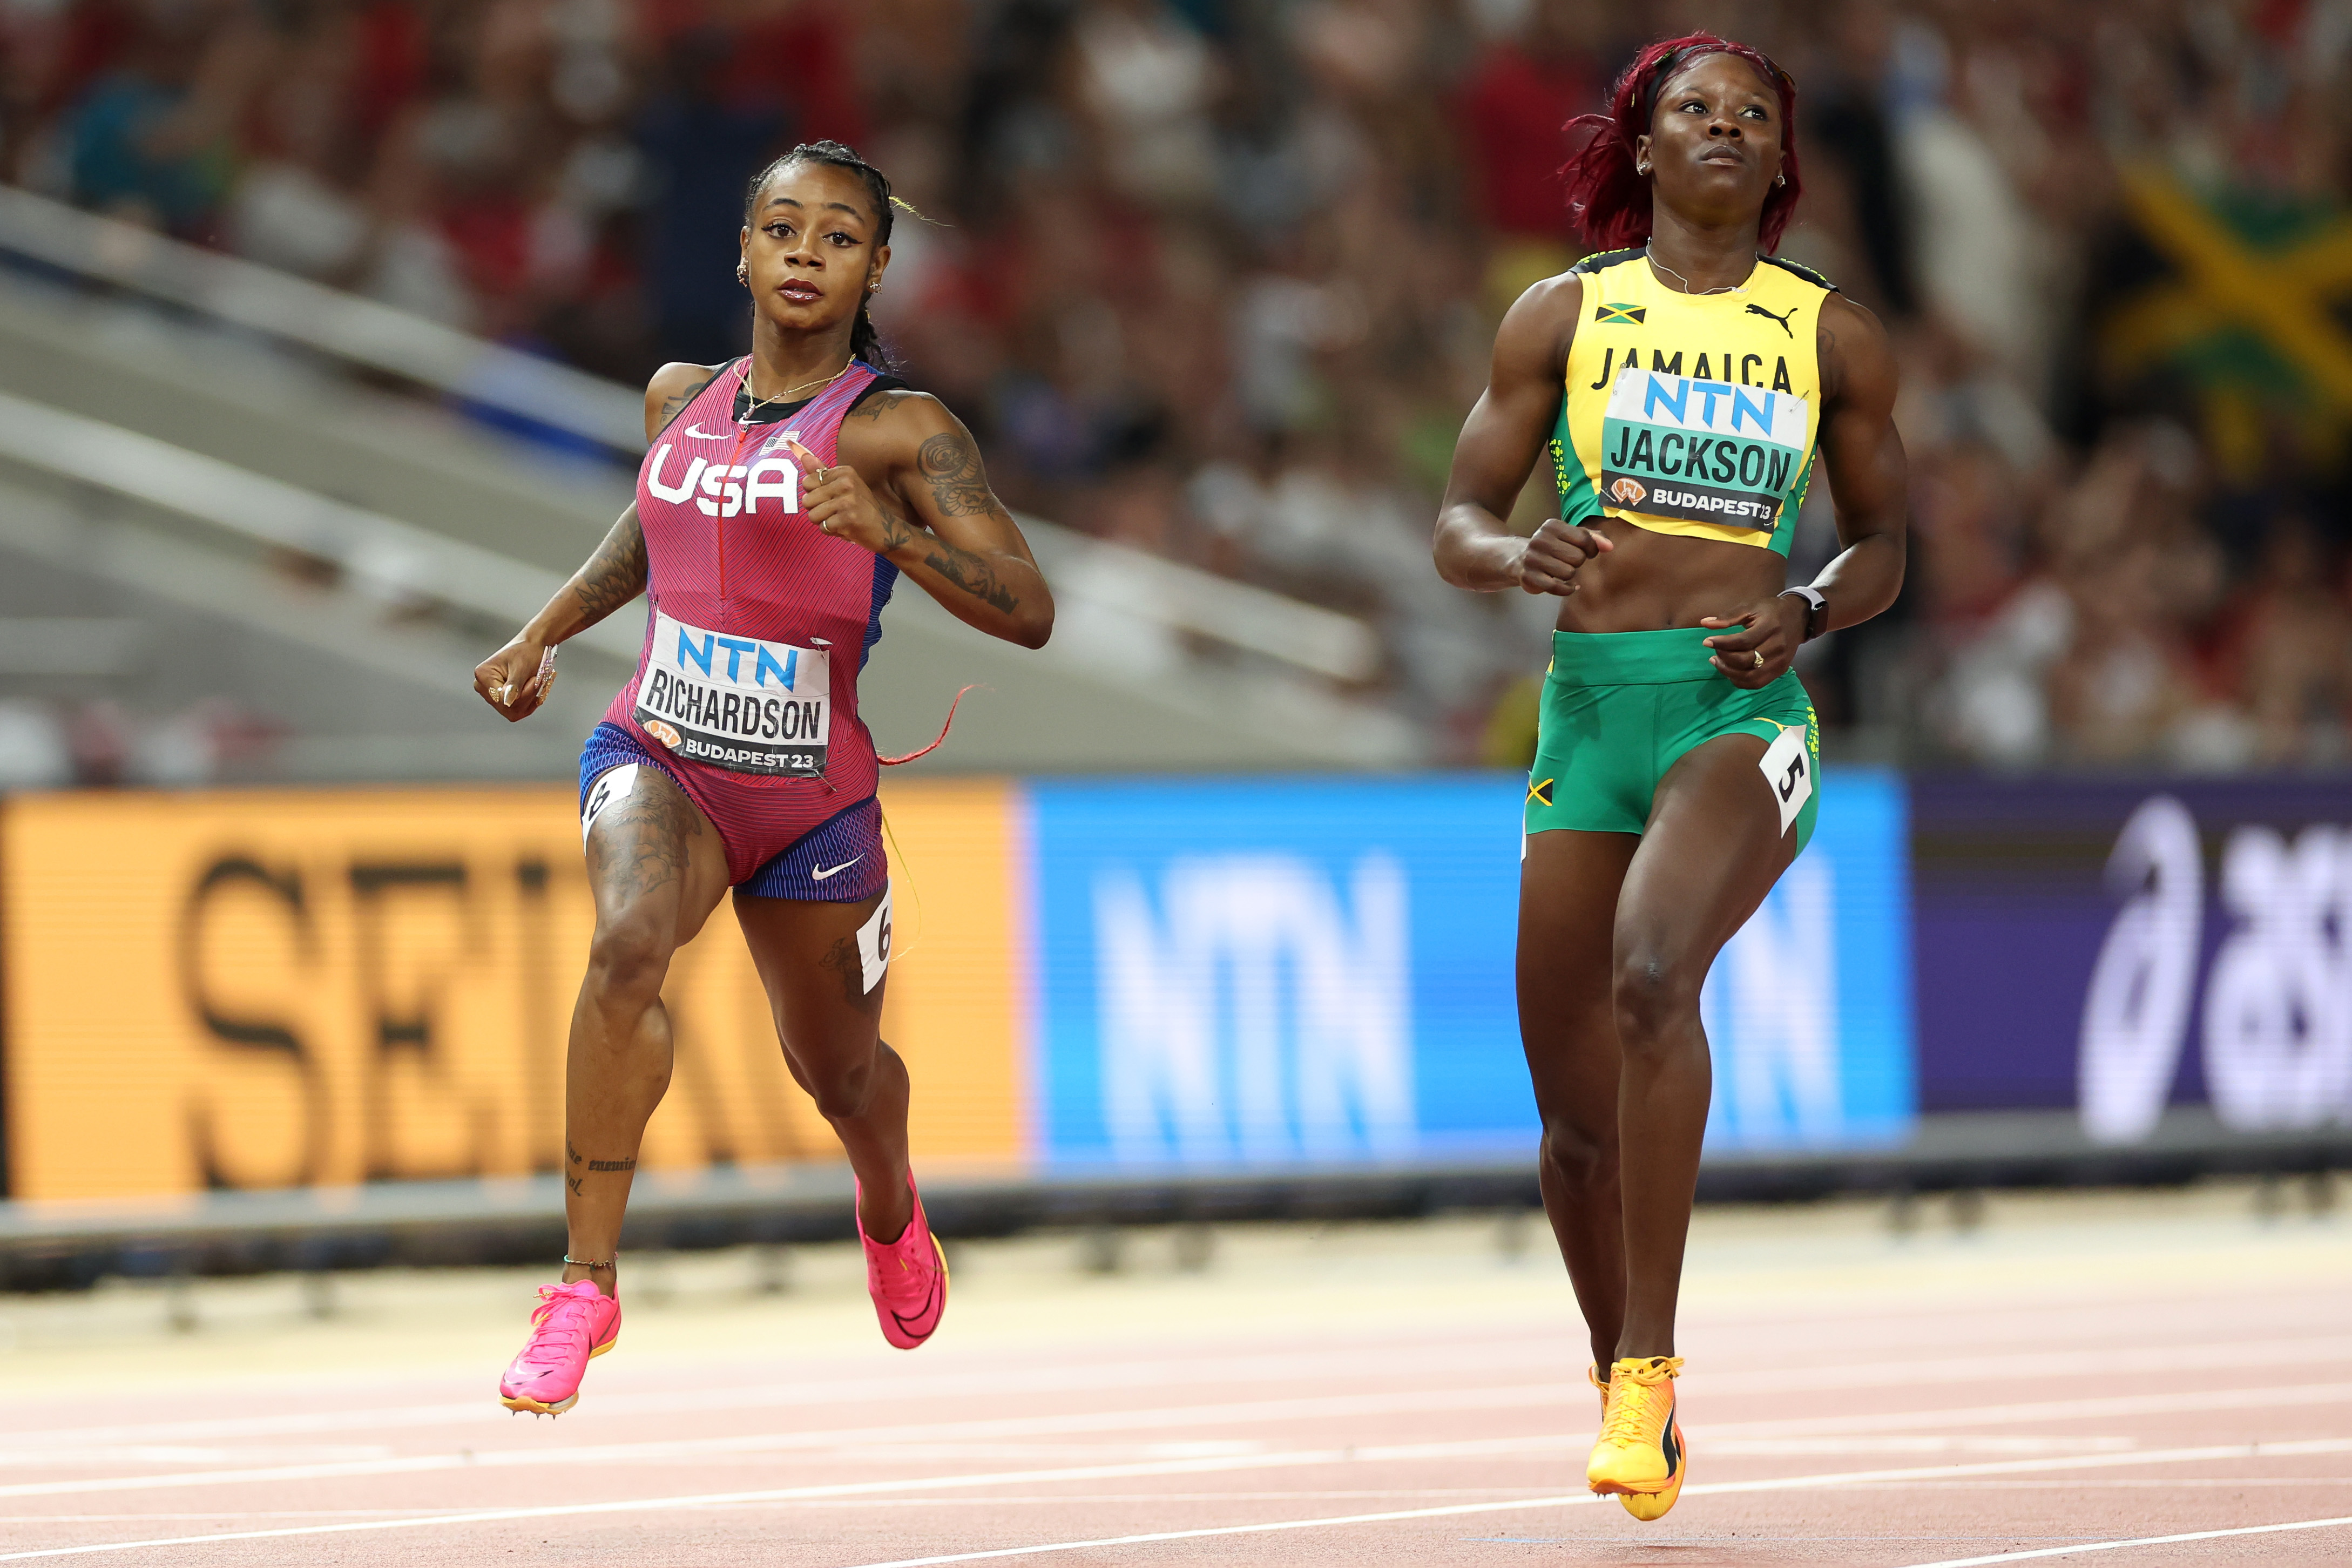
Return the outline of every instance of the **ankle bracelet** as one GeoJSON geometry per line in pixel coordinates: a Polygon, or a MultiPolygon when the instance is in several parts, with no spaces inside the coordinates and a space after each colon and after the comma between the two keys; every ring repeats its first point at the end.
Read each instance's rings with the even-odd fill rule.
{"type": "Polygon", "coordinates": [[[574,1258],[566,1253],[562,1260],[568,1266],[583,1267],[593,1269],[604,1268],[613,1268],[616,1267],[617,1258],[603,1260],[589,1260],[574,1258]]]}

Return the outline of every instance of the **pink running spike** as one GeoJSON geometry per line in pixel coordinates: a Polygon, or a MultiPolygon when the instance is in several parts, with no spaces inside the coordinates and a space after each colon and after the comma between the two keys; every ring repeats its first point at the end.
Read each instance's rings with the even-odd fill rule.
{"type": "Polygon", "coordinates": [[[949,1274],[943,1250],[931,1232],[921,1201],[910,1175],[908,1182],[912,1215],[902,1235],[891,1244],[880,1244],[865,1236],[861,1218],[858,1228],[868,1268],[868,1286],[883,1336],[895,1347],[911,1351],[927,1342],[942,1320],[949,1289],[949,1274]]]}
{"type": "Polygon", "coordinates": [[[617,1301],[603,1295],[593,1281],[584,1279],[567,1285],[544,1285],[539,1288],[540,1305],[531,1312],[532,1335],[500,1379],[500,1402],[512,1411],[559,1415],[577,1403],[579,1385],[589,1360],[610,1350],[616,1342],[622,1314],[617,1301]]]}

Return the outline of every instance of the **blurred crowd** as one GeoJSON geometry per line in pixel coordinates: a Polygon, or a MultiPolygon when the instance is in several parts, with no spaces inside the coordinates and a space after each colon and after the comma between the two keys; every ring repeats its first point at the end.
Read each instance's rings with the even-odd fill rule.
{"type": "MultiPolygon", "coordinates": [[[[2352,759],[2352,610],[2342,498],[2352,349],[2333,310],[2352,137],[2352,0],[0,0],[0,175],[627,380],[668,359],[719,360],[747,339],[732,262],[746,175],[793,141],[835,136],[867,153],[926,220],[902,221],[877,319],[905,371],[976,427],[1007,500],[1079,529],[1366,616],[1385,632],[1381,689],[1429,724],[1452,759],[1505,762],[1527,751],[1547,605],[1447,589],[1428,567],[1427,535],[1459,422],[1482,386],[1494,324],[1517,291],[1580,255],[1554,181],[1569,116],[1597,107],[1614,70],[1647,38],[1704,26],[1769,48],[1799,79],[1807,196],[1783,247],[1888,320],[1903,363],[1916,528],[1911,584],[1894,615],[1807,650],[1822,716],[1888,757],[2000,765],[2313,766],[2352,759]]],[[[1801,531],[1801,572],[1836,548],[1821,486],[1801,531]]],[[[1538,472],[1517,519],[1530,526],[1553,502],[1538,472]]]]}

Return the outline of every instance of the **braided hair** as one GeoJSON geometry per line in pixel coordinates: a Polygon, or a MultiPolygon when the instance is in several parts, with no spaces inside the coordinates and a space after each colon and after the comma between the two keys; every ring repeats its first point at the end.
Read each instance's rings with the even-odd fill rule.
{"type": "Polygon", "coordinates": [[[1634,139],[1651,131],[1658,91],[1670,78],[1704,56],[1726,53],[1746,61],[1777,91],[1781,113],[1782,184],[1769,190],[1762,208],[1759,239],[1764,252],[1774,253],[1795,208],[1801,190],[1796,140],[1797,89],[1792,79],[1761,51],[1705,32],[1653,43],[1639,53],[1612,86],[1608,113],[1579,115],[1563,129],[1591,133],[1583,145],[1559,172],[1566,186],[1568,211],[1588,241],[1605,250],[1633,247],[1647,241],[1653,226],[1652,197],[1646,179],[1635,171],[1634,139]]]}
{"type": "MultiPolygon", "coordinates": [[[[760,195],[768,182],[788,165],[815,163],[852,170],[863,179],[878,214],[875,240],[877,249],[890,243],[896,202],[887,177],[849,146],[830,139],[797,144],[756,174],[746,190],[744,223],[751,226],[760,195]]],[[[851,332],[850,346],[853,356],[887,374],[895,367],[871,320],[868,300],[862,295],[851,332]]]]}

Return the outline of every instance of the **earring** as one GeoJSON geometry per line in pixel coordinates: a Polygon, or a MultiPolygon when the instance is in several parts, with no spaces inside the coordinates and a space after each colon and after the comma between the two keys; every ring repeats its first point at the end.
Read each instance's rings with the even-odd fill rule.
{"type": "Polygon", "coordinates": [[[1774,183],[1776,187],[1783,187],[1786,184],[1785,174],[1777,174],[1774,183]]]}
{"type": "Polygon", "coordinates": [[[735,275],[740,285],[748,289],[749,285],[748,266],[748,259],[739,259],[738,267],[735,271],[735,275]]]}
{"type": "Polygon", "coordinates": [[[1650,173],[1650,165],[1646,163],[1638,163],[1636,169],[1637,176],[1647,176],[1650,173]]]}
{"type": "Polygon", "coordinates": [[[879,280],[874,280],[868,282],[867,290],[869,295],[878,293],[880,286],[879,280]]]}

